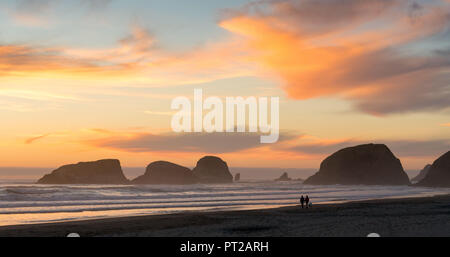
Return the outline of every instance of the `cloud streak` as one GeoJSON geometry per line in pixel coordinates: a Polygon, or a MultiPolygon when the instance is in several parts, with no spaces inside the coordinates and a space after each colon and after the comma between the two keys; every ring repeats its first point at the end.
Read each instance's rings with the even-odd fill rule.
{"type": "Polygon", "coordinates": [[[121,82],[128,83],[137,82],[135,84],[158,87],[202,83],[221,79],[255,75],[256,68],[248,59],[247,53],[243,50],[242,42],[231,39],[225,42],[213,43],[184,52],[175,53],[166,51],[158,46],[156,40],[150,31],[138,25],[134,25],[129,34],[118,41],[116,47],[98,49],[65,47],[43,47],[17,44],[5,45],[0,45],[0,77],[44,77],[87,80],[96,80],[100,79],[104,82],[112,82],[108,85],[116,84],[121,82]]]}
{"type": "Polygon", "coordinates": [[[425,157],[436,156],[450,150],[450,140],[446,139],[420,140],[401,139],[397,140],[385,139],[322,139],[303,134],[288,132],[281,133],[279,142],[275,144],[265,145],[260,144],[260,135],[256,133],[161,133],[157,134],[138,132],[121,132],[107,131],[96,129],[102,137],[97,136],[83,141],[84,143],[94,147],[118,150],[128,152],[157,152],[190,153],[205,153],[216,154],[239,153],[251,155],[257,153],[263,153],[268,156],[277,153],[283,153],[286,155],[313,158],[321,157],[329,155],[343,148],[362,144],[375,143],[386,144],[397,155],[401,157],[425,157]]]}
{"type": "Polygon", "coordinates": [[[34,142],[42,139],[47,137],[51,135],[52,134],[43,134],[45,135],[34,136],[36,137],[31,137],[25,140],[25,144],[30,144],[34,143],[34,142]]]}
{"type": "Polygon", "coordinates": [[[313,142],[301,142],[296,145],[285,148],[285,150],[315,155],[329,155],[343,148],[364,144],[375,143],[385,144],[397,155],[403,157],[421,157],[438,156],[441,154],[450,150],[450,140],[447,139],[431,140],[362,140],[345,139],[340,141],[328,143],[319,141],[313,142]]]}
{"type": "MultiPolygon", "coordinates": [[[[107,148],[131,152],[181,152],[204,153],[212,153],[210,154],[238,152],[243,150],[259,148],[263,146],[260,142],[260,135],[256,133],[164,133],[160,134],[142,133],[127,133],[121,134],[119,133],[108,137],[85,140],[88,145],[103,148],[107,148]]],[[[294,136],[287,133],[280,135],[280,141],[288,140],[294,136]]]]}

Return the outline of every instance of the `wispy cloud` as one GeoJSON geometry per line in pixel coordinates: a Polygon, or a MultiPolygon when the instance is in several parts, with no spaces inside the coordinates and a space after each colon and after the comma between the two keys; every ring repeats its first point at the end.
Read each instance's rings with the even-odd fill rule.
{"type": "Polygon", "coordinates": [[[45,47],[25,45],[0,45],[0,77],[43,77],[94,80],[100,79],[104,82],[118,83],[123,82],[140,85],[160,87],[165,86],[203,83],[221,79],[255,75],[255,66],[249,62],[247,53],[243,50],[242,42],[234,40],[210,44],[184,52],[169,52],[158,46],[156,40],[149,30],[135,24],[131,29],[130,34],[117,41],[117,47],[97,49],[90,48],[56,47],[45,47]]]}
{"type": "Polygon", "coordinates": [[[12,77],[37,76],[41,77],[64,76],[79,77],[80,74],[89,74],[96,75],[95,71],[107,73],[112,73],[110,69],[114,69],[109,67],[101,67],[86,59],[72,58],[63,54],[60,49],[54,48],[45,48],[22,45],[0,45],[0,77],[12,77]]]}
{"type": "MultiPolygon", "coordinates": [[[[107,148],[131,152],[181,152],[204,153],[223,153],[238,152],[247,149],[252,149],[264,146],[260,142],[260,135],[256,133],[165,133],[155,134],[141,133],[121,133],[107,137],[85,140],[84,142],[92,146],[103,148],[107,148]]],[[[293,135],[286,134],[280,135],[280,141],[288,140],[293,135]]]]}
{"type": "Polygon", "coordinates": [[[259,135],[227,134],[223,133],[205,134],[190,133],[186,134],[174,134],[170,133],[164,134],[159,134],[139,133],[131,136],[103,138],[104,139],[92,140],[88,141],[87,143],[94,146],[132,152],[188,152],[223,153],[237,151],[249,148],[253,148],[260,145],[259,139],[259,135]]]}
{"type": "Polygon", "coordinates": [[[438,156],[441,154],[450,150],[450,140],[446,139],[432,140],[393,140],[387,139],[385,140],[381,139],[373,140],[351,139],[342,139],[328,142],[320,139],[314,140],[301,140],[295,143],[297,144],[285,147],[285,150],[315,155],[329,155],[343,148],[363,144],[373,143],[386,144],[397,156],[404,157],[421,157],[438,156]]]}
{"type": "Polygon", "coordinates": [[[89,129],[84,129],[83,131],[90,133],[107,134],[114,134],[114,132],[110,130],[99,128],[91,128],[89,129]]]}
{"type": "Polygon", "coordinates": [[[38,140],[42,139],[49,136],[50,135],[52,134],[43,134],[45,135],[34,136],[29,138],[25,140],[25,144],[31,144],[38,140]]]}
{"type": "Polygon", "coordinates": [[[173,133],[169,132],[155,133],[151,133],[128,131],[110,131],[104,132],[100,129],[100,134],[104,134],[104,136],[85,139],[82,142],[94,147],[112,149],[128,152],[180,152],[203,153],[240,153],[251,156],[263,152],[268,156],[272,153],[282,153],[286,155],[299,156],[308,156],[312,159],[317,158],[322,158],[335,152],[343,148],[362,144],[375,143],[386,144],[397,155],[401,157],[425,157],[436,156],[442,153],[450,150],[450,140],[446,139],[418,140],[402,139],[396,140],[379,138],[377,139],[360,139],[356,138],[332,139],[320,138],[296,132],[282,131],[278,144],[266,145],[260,145],[260,135],[256,133],[173,133]]]}

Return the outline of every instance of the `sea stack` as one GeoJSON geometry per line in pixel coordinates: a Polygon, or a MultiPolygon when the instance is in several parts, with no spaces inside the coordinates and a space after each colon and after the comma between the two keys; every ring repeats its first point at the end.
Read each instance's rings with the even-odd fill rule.
{"type": "Polygon", "coordinates": [[[274,181],[290,181],[292,180],[289,176],[287,172],[284,172],[279,178],[274,181]]]}
{"type": "Polygon", "coordinates": [[[239,182],[241,178],[241,177],[240,173],[237,173],[234,178],[235,183],[236,182],[239,182]]]}
{"type": "Polygon", "coordinates": [[[147,166],[146,171],[144,175],[138,177],[131,182],[134,184],[174,184],[178,185],[189,184],[193,184],[197,182],[197,180],[192,171],[188,168],[172,163],[164,161],[158,161],[152,163],[147,166]]]}
{"type": "Polygon", "coordinates": [[[230,172],[227,163],[221,159],[217,157],[211,156],[206,156],[199,160],[196,166],[193,170],[194,175],[197,177],[200,183],[233,183],[233,177],[230,172]]]}
{"type": "Polygon", "coordinates": [[[305,180],[304,184],[308,184],[329,185],[333,184],[352,185],[411,185],[407,175],[404,171],[401,162],[394,155],[386,145],[382,144],[366,144],[342,149],[328,157],[321,163],[320,169],[316,174],[305,180]]]}
{"type": "Polygon", "coordinates": [[[425,178],[428,172],[431,167],[431,164],[429,164],[425,166],[420,172],[417,176],[412,179],[411,178],[411,182],[412,182],[416,183],[420,181],[424,178],[425,178]]]}
{"type": "Polygon", "coordinates": [[[432,165],[428,171],[427,175],[420,181],[415,185],[419,186],[434,187],[450,187],[450,151],[449,151],[437,159],[432,165]]]}
{"type": "Polygon", "coordinates": [[[105,159],[107,160],[102,160],[90,162],[82,162],[75,164],[66,165],[59,168],[39,179],[37,183],[42,184],[125,184],[129,182],[127,178],[124,175],[119,160],[113,159],[105,159]]]}

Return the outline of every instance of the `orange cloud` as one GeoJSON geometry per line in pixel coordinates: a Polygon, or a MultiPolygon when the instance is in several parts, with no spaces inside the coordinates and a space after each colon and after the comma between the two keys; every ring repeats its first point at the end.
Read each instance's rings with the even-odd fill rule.
{"type": "Polygon", "coordinates": [[[257,61],[284,81],[283,87],[290,97],[298,100],[330,96],[350,99],[359,109],[372,114],[380,114],[429,109],[441,109],[450,107],[449,97],[450,51],[445,49],[439,51],[414,49],[412,45],[426,42],[433,47],[432,37],[444,31],[449,24],[450,5],[441,1],[440,5],[411,3],[404,1],[383,1],[373,0],[365,1],[349,0],[344,4],[338,1],[267,1],[252,5],[250,9],[223,20],[220,25],[224,28],[243,37],[252,51],[253,60],[257,61]],[[267,8],[256,8],[262,6],[267,8]]]}
{"type": "Polygon", "coordinates": [[[59,77],[67,77],[69,76],[73,78],[87,75],[92,76],[111,76],[120,72],[122,73],[130,71],[123,69],[120,65],[114,64],[101,66],[96,64],[94,60],[74,58],[65,55],[58,49],[32,47],[23,45],[0,45],[0,77],[18,76],[59,77]]]}
{"type": "Polygon", "coordinates": [[[400,0],[385,1],[373,0],[362,1],[356,0],[339,1],[323,0],[287,1],[261,1],[248,5],[245,10],[235,12],[218,24],[235,35],[223,42],[210,43],[201,47],[178,53],[166,51],[158,46],[156,40],[149,31],[139,26],[132,27],[130,34],[118,41],[115,47],[103,49],[82,49],[62,46],[53,48],[22,45],[0,45],[0,77],[41,77],[92,80],[98,85],[115,85],[120,83],[158,87],[185,84],[202,83],[220,79],[247,76],[257,76],[281,79],[283,88],[291,98],[300,100],[323,97],[337,97],[349,100],[361,111],[376,115],[413,111],[441,110],[450,107],[449,99],[450,49],[435,46],[435,42],[449,24],[450,7],[447,1],[436,0],[439,4],[423,3],[419,4],[400,0]]]}
{"type": "Polygon", "coordinates": [[[31,144],[38,140],[42,139],[50,135],[51,134],[43,134],[45,135],[41,135],[29,138],[25,140],[25,144],[31,144]]]}
{"type": "Polygon", "coordinates": [[[156,40],[148,30],[136,25],[132,27],[130,34],[119,40],[116,47],[99,49],[84,49],[68,47],[43,47],[23,45],[0,45],[0,77],[36,77],[90,80],[96,81],[101,80],[103,84],[113,85],[119,83],[133,83],[148,86],[165,86],[185,84],[202,83],[221,79],[254,75],[256,69],[249,59],[247,52],[243,49],[242,42],[232,39],[222,42],[208,44],[201,47],[178,53],[170,52],[156,46],[156,40]]]}

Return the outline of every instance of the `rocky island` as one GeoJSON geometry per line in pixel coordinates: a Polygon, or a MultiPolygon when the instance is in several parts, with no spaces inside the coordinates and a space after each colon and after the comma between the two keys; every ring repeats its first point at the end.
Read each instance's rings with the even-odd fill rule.
{"type": "Polygon", "coordinates": [[[450,187],[450,151],[440,157],[432,164],[427,173],[425,177],[415,185],[419,186],[434,187],[450,187]]]}
{"type": "Polygon", "coordinates": [[[150,164],[147,167],[144,175],[138,177],[131,182],[134,184],[180,184],[178,185],[187,184],[193,184],[197,182],[197,179],[194,175],[192,171],[188,168],[170,162],[162,161],[158,161],[150,164]]]}
{"type": "Polygon", "coordinates": [[[319,172],[305,180],[304,184],[328,185],[332,184],[353,185],[410,185],[409,179],[402,166],[401,162],[394,155],[386,145],[382,144],[366,144],[342,149],[328,157],[321,163],[319,172]]]}
{"type": "Polygon", "coordinates": [[[411,179],[411,182],[416,183],[420,181],[424,178],[425,178],[428,173],[429,169],[431,168],[431,164],[427,164],[420,172],[418,175],[411,179]]]}
{"type": "Polygon", "coordinates": [[[284,172],[279,178],[274,181],[290,181],[292,180],[289,176],[287,172],[284,172]]]}
{"type": "Polygon", "coordinates": [[[199,183],[233,183],[233,177],[229,170],[227,163],[221,159],[217,157],[211,156],[206,156],[199,160],[196,166],[193,170],[193,174],[198,178],[199,183]]]}
{"type": "Polygon", "coordinates": [[[105,160],[101,160],[90,162],[82,162],[75,164],[65,165],[44,176],[38,180],[37,184],[125,184],[129,182],[127,178],[124,175],[119,160],[113,159],[107,159],[105,160]]]}

